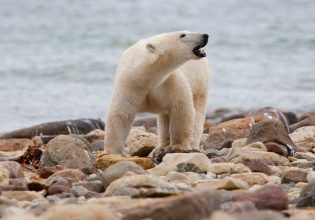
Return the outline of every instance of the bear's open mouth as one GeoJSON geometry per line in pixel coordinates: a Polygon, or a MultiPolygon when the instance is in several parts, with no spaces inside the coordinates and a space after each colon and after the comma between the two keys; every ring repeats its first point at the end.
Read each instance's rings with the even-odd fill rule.
{"type": "Polygon", "coordinates": [[[207,45],[208,39],[206,39],[208,38],[204,39],[202,43],[193,49],[193,52],[196,56],[201,57],[206,57],[206,54],[204,50],[205,50],[205,46],[207,45]]]}

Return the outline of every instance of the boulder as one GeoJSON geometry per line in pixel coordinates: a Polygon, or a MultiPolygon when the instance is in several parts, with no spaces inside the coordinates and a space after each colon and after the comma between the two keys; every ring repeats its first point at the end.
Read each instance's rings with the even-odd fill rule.
{"type": "Polygon", "coordinates": [[[87,145],[80,139],[69,136],[64,135],[60,135],[48,142],[46,149],[43,154],[41,158],[41,163],[40,167],[43,168],[47,166],[53,166],[60,165],[64,167],[77,169],[92,169],[93,165],[93,158],[87,145]]]}
{"type": "Polygon", "coordinates": [[[296,147],[290,138],[286,129],[280,121],[276,119],[272,119],[268,120],[265,120],[255,124],[251,130],[247,140],[247,144],[249,144],[260,141],[264,143],[271,142],[277,143],[282,145],[286,147],[288,156],[289,155],[293,155],[294,152],[296,147]]]}

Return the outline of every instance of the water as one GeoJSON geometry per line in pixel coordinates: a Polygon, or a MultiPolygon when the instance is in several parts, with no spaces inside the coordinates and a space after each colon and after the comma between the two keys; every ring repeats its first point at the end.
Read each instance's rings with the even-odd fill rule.
{"type": "Polygon", "coordinates": [[[121,53],[131,44],[142,38],[164,32],[179,30],[187,30],[210,33],[210,40],[207,51],[210,65],[213,75],[209,105],[210,110],[221,107],[234,107],[249,108],[269,105],[290,110],[310,110],[315,109],[315,2],[311,0],[272,0],[258,1],[232,0],[218,1],[200,0],[196,1],[170,0],[151,1],[145,0],[122,1],[106,0],[78,0],[74,1],[58,0],[51,1],[39,0],[0,0],[0,132],[7,131],[47,121],[87,117],[104,118],[111,92],[114,72],[121,53]]]}

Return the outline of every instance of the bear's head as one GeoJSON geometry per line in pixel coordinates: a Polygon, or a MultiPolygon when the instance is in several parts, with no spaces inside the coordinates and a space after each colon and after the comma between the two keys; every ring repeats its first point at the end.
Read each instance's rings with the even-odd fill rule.
{"type": "Polygon", "coordinates": [[[178,63],[183,63],[189,60],[194,59],[198,59],[206,57],[206,52],[205,54],[204,49],[208,41],[208,36],[207,34],[188,32],[190,31],[178,31],[174,32],[166,33],[154,36],[145,40],[145,46],[148,52],[150,53],[152,61],[157,62],[162,62],[162,60],[167,60],[171,62],[178,63]]]}

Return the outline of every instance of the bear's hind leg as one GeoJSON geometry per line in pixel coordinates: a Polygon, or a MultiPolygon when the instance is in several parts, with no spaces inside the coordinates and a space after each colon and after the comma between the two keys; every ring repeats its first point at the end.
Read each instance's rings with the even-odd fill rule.
{"type": "Polygon", "coordinates": [[[195,120],[193,136],[193,145],[194,149],[198,150],[200,145],[201,138],[203,133],[205,117],[206,117],[207,99],[207,94],[200,96],[194,98],[194,104],[196,112],[195,115],[195,120]]]}

